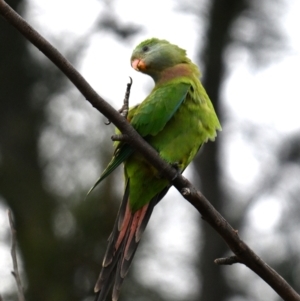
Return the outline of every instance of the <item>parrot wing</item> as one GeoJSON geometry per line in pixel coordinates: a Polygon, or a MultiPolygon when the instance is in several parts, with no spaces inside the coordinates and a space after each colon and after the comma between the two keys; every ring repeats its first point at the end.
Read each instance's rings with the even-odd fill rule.
{"type": "Polygon", "coordinates": [[[139,105],[134,114],[131,120],[131,124],[139,133],[143,138],[149,135],[154,136],[164,128],[167,122],[171,119],[182,103],[184,101],[191,86],[190,84],[183,82],[175,83],[173,82],[160,87],[154,89],[150,95],[139,105]]]}
{"type": "Polygon", "coordinates": [[[116,149],[115,153],[112,159],[106,168],[103,172],[100,177],[96,182],[90,189],[87,194],[87,196],[95,189],[98,184],[110,174],[122,163],[133,153],[133,149],[130,145],[126,144],[122,144],[117,148],[116,149]]]}
{"type": "MultiPolygon", "coordinates": [[[[139,133],[143,137],[150,135],[154,136],[163,129],[167,122],[171,119],[186,97],[191,85],[184,82],[176,84],[172,83],[159,87],[159,89],[154,89],[150,95],[146,98],[144,102],[135,107],[130,110],[129,119],[131,124],[139,133]]],[[[120,143],[117,147],[114,156],[100,177],[87,193],[87,197],[98,185],[98,184],[110,174],[133,153],[133,149],[129,144],[120,143]]]]}

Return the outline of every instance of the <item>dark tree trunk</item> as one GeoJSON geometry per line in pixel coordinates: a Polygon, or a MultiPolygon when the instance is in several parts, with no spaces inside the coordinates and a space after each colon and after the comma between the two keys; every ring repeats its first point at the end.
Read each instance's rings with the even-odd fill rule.
{"type": "MultiPolygon", "coordinates": [[[[230,42],[231,26],[238,16],[243,12],[246,7],[246,1],[237,0],[223,1],[216,0],[210,2],[210,7],[205,44],[202,55],[204,77],[202,81],[207,92],[213,103],[220,120],[222,124],[223,115],[220,109],[220,97],[222,86],[226,73],[225,51],[230,42]]],[[[226,245],[213,229],[200,220],[202,228],[201,236],[202,246],[202,251],[199,258],[200,278],[200,282],[201,292],[199,300],[212,301],[217,301],[226,300],[231,294],[228,284],[222,271],[226,268],[215,265],[213,260],[222,256],[228,249],[226,245]]],[[[201,189],[205,196],[211,201],[215,208],[222,213],[224,205],[226,207],[226,194],[221,183],[221,177],[222,171],[221,167],[222,161],[220,154],[221,139],[219,134],[215,142],[210,142],[205,145],[200,156],[198,156],[195,162],[196,171],[200,177],[201,181],[201,189]]]]}

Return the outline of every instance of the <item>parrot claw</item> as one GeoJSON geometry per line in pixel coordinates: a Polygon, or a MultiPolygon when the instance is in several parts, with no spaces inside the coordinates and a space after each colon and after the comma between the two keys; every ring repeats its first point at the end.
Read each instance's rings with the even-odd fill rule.
{"type": "MultiPolygon", "coordinates": [[[[169,164],[175,169],[176,169],[176,173],[174,177],[172,178],[171,182],[173,182],[182,172],[180,168],[180,163],[178,162],[173,163],[169,164]]],[[[163,174],[160,171],[157,175],[158,180],[159,179],[164,178],[163,174]]]]}
{"type": "Polygon", "coordinates": [[[179,162],[175,162],[170,165],[176,170],[176,173],[172,180],[173,182],[182,172],[182,171],[180,167],[180,163],[179,162]]]}
{"type": "Polygon", "coordinates": [[[179,162],[175,162],[170,165],[177,170],[179,173],[180,169],[180,163],[179,162]]]}

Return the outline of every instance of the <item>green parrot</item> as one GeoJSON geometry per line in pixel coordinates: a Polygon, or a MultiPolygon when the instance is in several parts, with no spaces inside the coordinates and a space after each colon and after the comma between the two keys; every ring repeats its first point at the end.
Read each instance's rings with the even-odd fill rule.
{"type": "MultiPolygon", "coordinates": [[[[177,168],[182,173],[195,156],[202,144],[215,138],[217,130],[222,130],[219,121],[212,104],[206,92],[199,79],[200,75],[199,69],[186,55],[186,51],[164,40],[153,38],[144,41],[135,48],[131,57],[131,66],[136,70],[151,76],[155,83],[154,88],[142,103],[130,109],[127,118],[130,123],[137,131],[159,154],[163,159],[177,168]]],[[[92,189],[122,163],[124,164],[125,186],[124,194],[113,230],[108,240],[108,246],[103,262],[101,272],[95,286],[96,301],[104,301],[113,284],[112,300],[117,301],[123,281],[128,272],[132,260],[155,205],[164,197],[172,184],[166,179],[162,178],[158,171],[128,144],[118,140],[115,144],[114,155],[110,163],[92,189]]]]}

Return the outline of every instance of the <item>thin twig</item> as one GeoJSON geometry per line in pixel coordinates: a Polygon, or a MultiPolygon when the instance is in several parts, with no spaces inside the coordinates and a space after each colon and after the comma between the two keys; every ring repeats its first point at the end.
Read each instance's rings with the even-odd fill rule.
{"type": "Polygon", "coordinates": [[[128,135],[124,134],[115,134],[111,136],[111,140],[113,141],[117,141],[128,142],[129,140],[129,139],[128,135]]]}
{"type": "Polygon", "coordinates": [[[232,227],[200,192],[195,189],[190,182],[177,172],[176,169],[160,158],[159,154],[135,131],[125,118],[124,118],[97,94],[85,80],[63,56],[48,42],[41,36],[24,20],[2,0],[0,0],[0,12],[6,20],[19,30],[22,34],[47,56],[73,83],[89,102],[107,118],[113,122],[120,131],[128,136],[128,143],[139,152],[166,178],[175,186],[178,191],[186,191],[184,198],[190,202],[199,212],[208,223],[217,231],[240,261],[252,270],[271,286],[284,300],[291,301],[300,301],[300,297],[296,291],[276,272],[270,267],[243,242],[239,237],[237,232],[232,227]]]}
{"type": "Polygon", "coordinates": [[[119,111],[122,116],[126,118],[127,118],[128,113],[129,109],[129,103],[130,93],[131,87],[133,82],[131,77],[128,78],[130,78],[130,81],[127,85],[127,87],[124,99],[122,108],[119,111]]]}
{"type": "Polygon", "coordinates": [[[19,271],[18,266],[17,256],[16,249],[16,230],[15,230],[13,221],[12,214],[10,210],[7,211],[11,232],[12,241],[11,250],[11,254],[13,265],[13,271],[11,272],[15,279],[17,285],[18,295],[18,300],[21,301],[25,301],[25,298],[23,288],[19,271]]]}
{"type": "Polygon", "coordinates": [[[214,260],[214,263],[218,265],[231,265],[236,263],[240,263],[240,262],[237,256],[233,255],[233,256],[223,258],[219,258],[214,260]]]}
{"type": "MultiPolygon", "coordinates": [[[[127,117],[129,110],[129,100],[131,87],[133,82],[131,77],[128,78],[130,78],[130,82],[127,85],[127,86],[124,99],[123,102],[123,106],[118,111],[124,118],[128,118],[127,117]]],[[[107,125],[111,124],[111,121],[108,119],[105,123],[105,125],[107,125]]]]}

